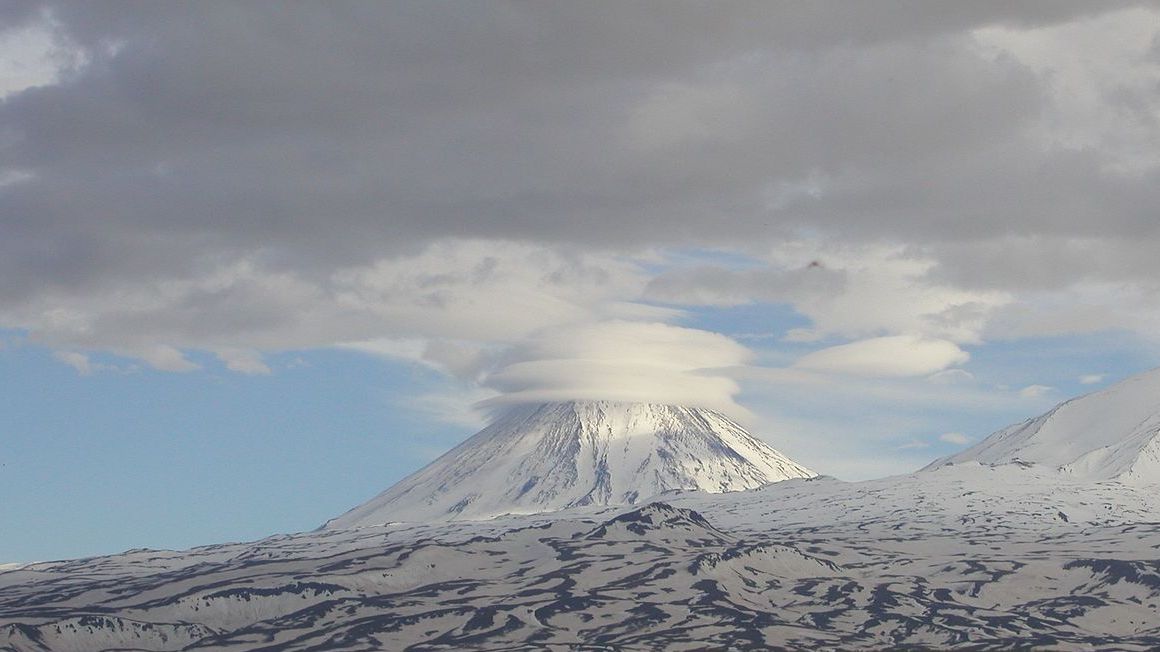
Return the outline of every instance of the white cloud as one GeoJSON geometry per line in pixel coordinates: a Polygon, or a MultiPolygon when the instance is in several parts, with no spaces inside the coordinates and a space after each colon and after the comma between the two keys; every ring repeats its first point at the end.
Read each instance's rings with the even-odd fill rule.
{"type": "MultiPolygon", "coordinates": [[[[986,338],[992,340],[1093,333],[1112,331],[1127,331],[1148,340],[1160,342],[1160,284],[1155,279],[1133,280],[1124,276],[1115,282],[1068,281],[1064,287],[1024,291],[1017,302],[997,310],[985,330],[986,338]]],[[[1117,254],[1113,248],[1106,248],[1101,255],[1119,259],[1118,263],[1097,264],[1102,273],[1119,275],[1139,272],[1155,265],[1156,257],[1149,252],[1146,256],[1135,247],[1124,247],[1117,254]],[[1111,271],[1114,265],[1122,263],[1125,258],[1136,262],[1130,265],[1133,271],[1111,271]]],[[[1049,275],[1055,267],[1046,262],[1048,269],[1036,272],[1049,275]]],[[[1160,273],[1160,267],[1156,267],[1152,274],[1160,273]]]]}
{"type": "Polygon", "coordinates": [[[173,372],[187,372],[199,369],[200,365],[188,360],[182,352],[174,347],[166,345],[154,345],[140,349],[125,352],[128,356],[139,358],[157,370],[173,372]]]}
{"type": "Polygon", "coordinates": [[[511,403],[591,399],[672,403],[708,407],[736,414],[745,412],[732,399],[739,389],[735,381],[723,375],[721,369],[745,364],[751,356],[746,348],[725,336],[710,332],[658,323],[610,321],[577,325],[543,332],[518,346],[500,369],[486,378],[485,385],[504,393],[492,403],[511,403]]]}
{"type": "Polygon", "coordinates": [[[961,446],[970,443],[971,439],[963,434],[956,432],[948,432],[939,436],[939,440],[943,442],[961,446]]]}
{"type": "Polygon", "coordinates": [[[1160,144],[1153,115],[1142,109],[1155,94],[1155,83],[1160,74],[1160,60],[1154,55],[1156,44],[1156,14],[1154,8],[1136,7],[1110,13],[1085,21],[1028,29],[994,26],[974,31],[974,36],[982,46],[1016,59],[1039,74],[1050,78],[1053,97],[1049,114],[1036,124],[1038,135],[1046,144],[1093,150],[1099,154],[1106,169],[1115,173],[1134,174],[1153,169],[1160,163],[1160,144]]]}
{"type": "Polygon", "coordinates": [[[478,381],[480,376],[488,367],[498,350],[489,346],[467,341],[435,340],[427,343],[422,352],[423,360],[456,377],[468,381],[478,381]]]}
{"type": "Polygon", "coordinates": [[[865,376],[899,377],[928,375],[967,361],[970,355],[950,341],[929,339],[909,335],[899,335],[868,339],[827,348],[807,354],[795,362],[794,367],[805,370],[865,376]]]}
{"type": "Polygon", "coordinates": [[[609,254],[571,254],[540,245],[496,241],[454,240],[431,244],[411,254],[384,257],[366,265],[347,267],[324,278],[268,268],[257,254],[208,267],[199,277],[178,280],[145,278],[78,293],[47,292],[28,305],[0,307],[0,321],[28,331],[35,340],[60,349],[106,350],[143,359],[155,368],[178,371],[196,368],[179,350],[224,351],[223,362],[242,373],[264,372],[255,352],[345,346],[381,355],[445,364],[444,370],[464,374],[466,360],[451,361],[448,347],[431,342],[452,342],[465,349],[510,345],[539,330],[557,325],[609,318],[667,320],[681,316],[680,310],[634,303],[647,278],[632,260],[609,254]]]}
{"type": "Polygon", "coordinates": [[[261,354],[257,351],[246,349],[217,349],[214,354],[224,363],[229,370],[248,375],[262,375],[271,373],[271,369],[263,360],[261,354]]]}
{"type": "Polygon", "coordinates": [[[785,335],[786,342],[811,342],[833,335],[849,338],[860,338],[883,333],[909,333],[960,343],[977,343],[992,312],[1013,300],[1007,292],[966,290],[934,280],[931,274],[939,261],[910,246],[873,244],[846,244],[820,239],[803,239],[778,243],[766,257],[766,266],[755,269],[736,269],[708,266],[677,269],[662,274],[647,285],[645,297],[680,304],[714,306],[730,306],[753,302],[787,303],[813,322],[809,328],[794,328],[785,335]]]}
{"type": "Polygon", "coordinates": [[[71,351],[56,351],[53,354],[56,359],[74,368],[78,374],[87,376],[92,374],[97,369],[87,355],[79,352],[71,351]]]}
{"type": "Polygon", "coordinates": [[[59,35],[53,33],[52,26],[47,23],[14,30],[0,30],[0,99],[7,97],[28,89],[53,84],[58,81],[62,72],[83,65],[85,58],[83,52],[60,42],[59,35]]]}
{"type": "Polygon", "coordinates": [[[350,349],[388,358],[406,361],[423,361],[427,342],[421,339],[395,338],[377,338],[368,340],[349,342],[339,344],[338,348],[350,349]]]}
{"type": "MultiPolygon", "coordinates": [[[[338,307],[373,319],[381,335],[514,342],[544,327],[590,319],[606,310],[615,313],[630,312],[621,299],[636,297],[645,280],[633,263],[610,255],[574,255],[562,253],[550,247],[498,241],[463,240],[434,243],[413,256],[383,258],[372,265],[340,272],[331,279],[338,307]]],[[[637,307],[637,312],[650,312],[647,307],[637,307]]]]}
{"type": "Polygon", "coordinates": [[[1101,373],[1099,374],[1091,374],[1083,375],[1078,378],[1078,382],[1085,385],[1097,384],[1105,380],[1106,374],[1101,373]]]}
{"type": "Polygon", "coordinates": [[[458,426],[472,430],[482,429],[488,422],[486,410],[478,407],[496,396],[496,392],[485,388],[458,385],[441,390],[408,397],[398,402],[397,407],[409,410],[415,410],[424,414],[434,421],[458,426]]]}
{"type": "Polygon", "coordinates": [[[487,371],[504,348],[492,344],[462,340],[433,339],[429,340],[413,338],[395,339],[379,338],[371,340],[341,344],[339,348],[346,348],[401,361],[419,363],[463,381],[478,382],[481,374],[487,371]]]}
{"type": "Polygon", "coordinates": [[[1038,384],[1034,384],[1025,387],[1019,390],[1019,395],[1024,398],[1042,398],[1054,391],[1053,387],[1038,384]]]}
{"type": "Polygon", "coordinates": [[[137,370],[136,365],[120,366],[116,364],[95,362],[90,354],[77,351],[58,350],[53,352],[53,357],[75,369],[79,375],[86,376],[103,372],[128,372],[137,370]]]}
{"type": "Polygon", "coordinates": [[[828,269],[843,274],[845,281],[837,291],[817,291],[795,298],[793,304],[796,310],[813,320],[812,329],[818,332],[856,338],[878,333],[911,333],[958,343],[974,343],[979,341],[981,332],[991,311],[1011,301],[1011,297],[1004,292],[964,290],[932,281],[928,274],[938,264],[936,259],[921,255],[911,247],[878,245],[842,245],[817,241],[800,241],[777,246],[771,257],[774,265],[809,265],[818,260],[828,269]]]}

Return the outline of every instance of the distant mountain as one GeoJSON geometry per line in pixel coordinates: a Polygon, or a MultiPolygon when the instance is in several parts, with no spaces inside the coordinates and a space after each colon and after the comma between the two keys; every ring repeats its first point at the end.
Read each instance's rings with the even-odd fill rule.
{"type": "Polygon", "coordinates": [[[1153,451],[1160,371],[1062,405],[927,471],[852,484],[823,476],[764,483],[809,472],[769,449],[720,414],[683,407],[616,403],[563,403],[515,409],[425,469],[320,531],[176,552],[140,549],[113,556],[28,564],[0,571],[0,652],[101,651],[351,652],[386,649],[460,650],[591,649],[676,650],[959,649],[1160,650],[1157,606],[1160,602],[1160,503],[1156,499],[1153,451]],[[645,497],[674,487],[707,490],[669,493],[659,501],[645,497]],[[492,513],[538,512],[477,521],[492,513]],[[389,521],[426,521],[343,528],[389,521]]]}
{"type": "Polygon", "coordinates": [[[502,514],[536,513],[582,506],[631,505],[670,490],[696,490],[717,493],[750,489],[786,479],[811,477],[815,474],[757,439],[723,414],[705,409],[659,404],[583,401],[513,407],[491,425],[377,497],[324,525],[328,530],[397,521],[417,522],[490,518],[502,514]]]}
{"type": "Polygon", "coordinates": [[[1100,391],[1064,402],[1042,416],[1006,428],[993,434],[978,444],[959,453],[937,460],[923,470],[972,461],[987,464],[1021,463],[1057,470],[1076,479],[1095,481],[1116,480],[1133,483],[1160,483],[1160,368],[1128,379],[1100,391]]]}

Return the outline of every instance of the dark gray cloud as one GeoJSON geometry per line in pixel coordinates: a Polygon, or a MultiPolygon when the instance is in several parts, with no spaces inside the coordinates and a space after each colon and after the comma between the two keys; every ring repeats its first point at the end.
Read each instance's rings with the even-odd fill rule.
{"type": "MultiPolygon", "coordinates": [[[[0,168],[33,175],[0,188],[0,301],[6,326],[42,329],[46,312],[102,296],[108,305],[75,342],[106,344],[124,334],[192,343],[243,335],[256,345],[301,344],[374,334],[374,315],[326,318],[340,328],[294,327],[312,304],[320,315],[348,315],[335,274],[422,252],[448,238],[512,240],[566,252],[631,251],[668,246],[766,247],[803,234],[849,242],[910,242],[946,258],[941,278],[992,288],[1016,287],[1024,271],[982,280],[970,270],[971,251],[995,252],[998,239],[1042,234],[1160,241],[1156,166],[1123,173],[1097,144],[1116,139],[1094,129],[1096,146],[1062,147],[1043,132],[1059,100],[1052,76],[1015,56],[987,50],[970,32],[980,28],[1026,29],[1084,20],[1136,3],[1045,2],[913,2],[871,3],[364,3],[271,5],[258,3],[127,4],[102,2],[0,5],[2,23],[26,26],[49,16],[62,45],[86,51],[89,64],[64,74],[61,83],[25,90],[0,102],[0,168]],[[286,275],[298,284],[288,297],[269,298],[266,281],[202,282],[243,262],[250,277],[286,275]],[[190,285],[122,309],[110,303],[163,283],[190,285]],[[290,329],[294,337],[261,336],[290,329]]],[[[1155,91],[1124,85],[1107,94],[1144,129],[1157,108],[1155,91]]]]}
{"type": "Polygon", "coordinates": [[[745,270],[731,270],[721,267],[705,266],[679,269],[652,279],[646,288],[644,296],[648,299],[667,303],[730,306],[752,302],[795,303],[813,296],[830,296],[844,291],[847,286],[847,270],[830,270],[816,260],[803,267],[795,269],[780,269],[768,267],[745,270]]]}
{"type": "Polygon", "coordinates": [[[1055,291],[1062,290],[1079,283],[1094,282],[1125,284],[1144,278],[1160,278],[1160,258],[1157,254],[1156,240],[1142,235],[1139,240],[1119,237],[1057,237],[1039,234],[941,245],[937,249],[940,266],[932,271],[931,277],[962,287],[985,289],[1002,288],[1032,292],[1055,291]]]}

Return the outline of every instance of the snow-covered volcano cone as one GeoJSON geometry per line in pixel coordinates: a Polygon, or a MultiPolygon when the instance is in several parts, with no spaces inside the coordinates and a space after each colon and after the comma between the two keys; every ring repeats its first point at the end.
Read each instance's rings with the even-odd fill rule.
{"type": "Polygon", "coordinates": [[[514,407],[485,429],[372,500],[325,524],[325,528],[341,528],[397,521],[423,521],[481,519],[503,514],[553,511],[575,506],[634,504],[674,488],[718,493],[756,488],[773,482],[816,475],[752,436],[728,417],[712,410],[660,404],[583,401],[514,407]]]}

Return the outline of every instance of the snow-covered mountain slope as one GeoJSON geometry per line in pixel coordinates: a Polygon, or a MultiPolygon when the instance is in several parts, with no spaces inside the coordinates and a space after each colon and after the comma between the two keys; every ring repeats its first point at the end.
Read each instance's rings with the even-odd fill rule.
{"type": "Polygon", "coordinates": [[[1118,480],[1137,483],[1160,483],[1160,368],[1128,379],[1100,391],[1064,402],[1042,416],[1011,426],[993,434],[978,444],[959,453],[936,461],[925,469],[934,469],[949,463],[975,461],[985,464],[1021,463],[1038,465],[1057,470],[1077,479],[1093,481],[1118,480]]]}
{"type": "Polygon", "coordinates": [[[931,472],[851,484],[828,478],[797,479],[734,493],[674,492],[646,506],[589,507],[488,520],[392,525],[323,531],[177,552],[138,550],[115,556],[34,564],[0,573],[0,651],[286,651],[591,649],[664,650],[968,649],[1147,650],[1160,648],[1160,561],[1160,511],[1153,490],[1131,484],[1080,482],[1046,468],[963,463],[931,472]]]}
{"type": "Polygon", "coordinates": [[[671,490],[688,489],[717,493],[750,489],[786,479],[812,477],[814,473],[761,442],[723,414],[710,410],[669,405],[588,401],[513,407],[485,429],[372,500],[325,524],[333,529],[401,521],[425,522],[439,520],[480,519],[505,514],[534,513],[588,505],[631,505],[671,490]]]}
{"type": "Polygon", "coordinates": [[[748,436],[716,414],[670,407],[593,404],[552,405],[514,413],[413,477],[407,487],[432,501],[413,503],[406,490],[392,498],[419,511],[442,508],[471,490],[488,509],[506,508],[538,487],[573,507],[547,512],[536,502],[485,521],[445,516],[427,523],[365,524],[383,519],[374,508],[351,521],[359,526],[179,551],[136,550],[108,557],[28,564],[0,571],[0,652],[85,651],[292,651],[570,649],[694,650],[943,649],[1160,650],[1160,504],[1145,453],[1152,439],[1156,374],[1149,374],[1059,407],[1050,414],[999,434],[974,457],[898,477],[852,484],[821,476],[761,484],[759,474],[726,475],[754,463],[736,451],[748,436]],[[689,483],[645,504],[602,506],[591,494],[626,499],[626,477],[641,487],[662,476],[689,483]],[[488,497],[490,487],[505,492],[552,471],[564,474],[568,483],[534,482],[527,492],[488,497]],[[1102,464],[1075,465],[1103,449],[1102,464]],[[722,494],[736,482],[762,486],[722,494]],[[674,462],[705,455],[702,465],[674,462]]]}

